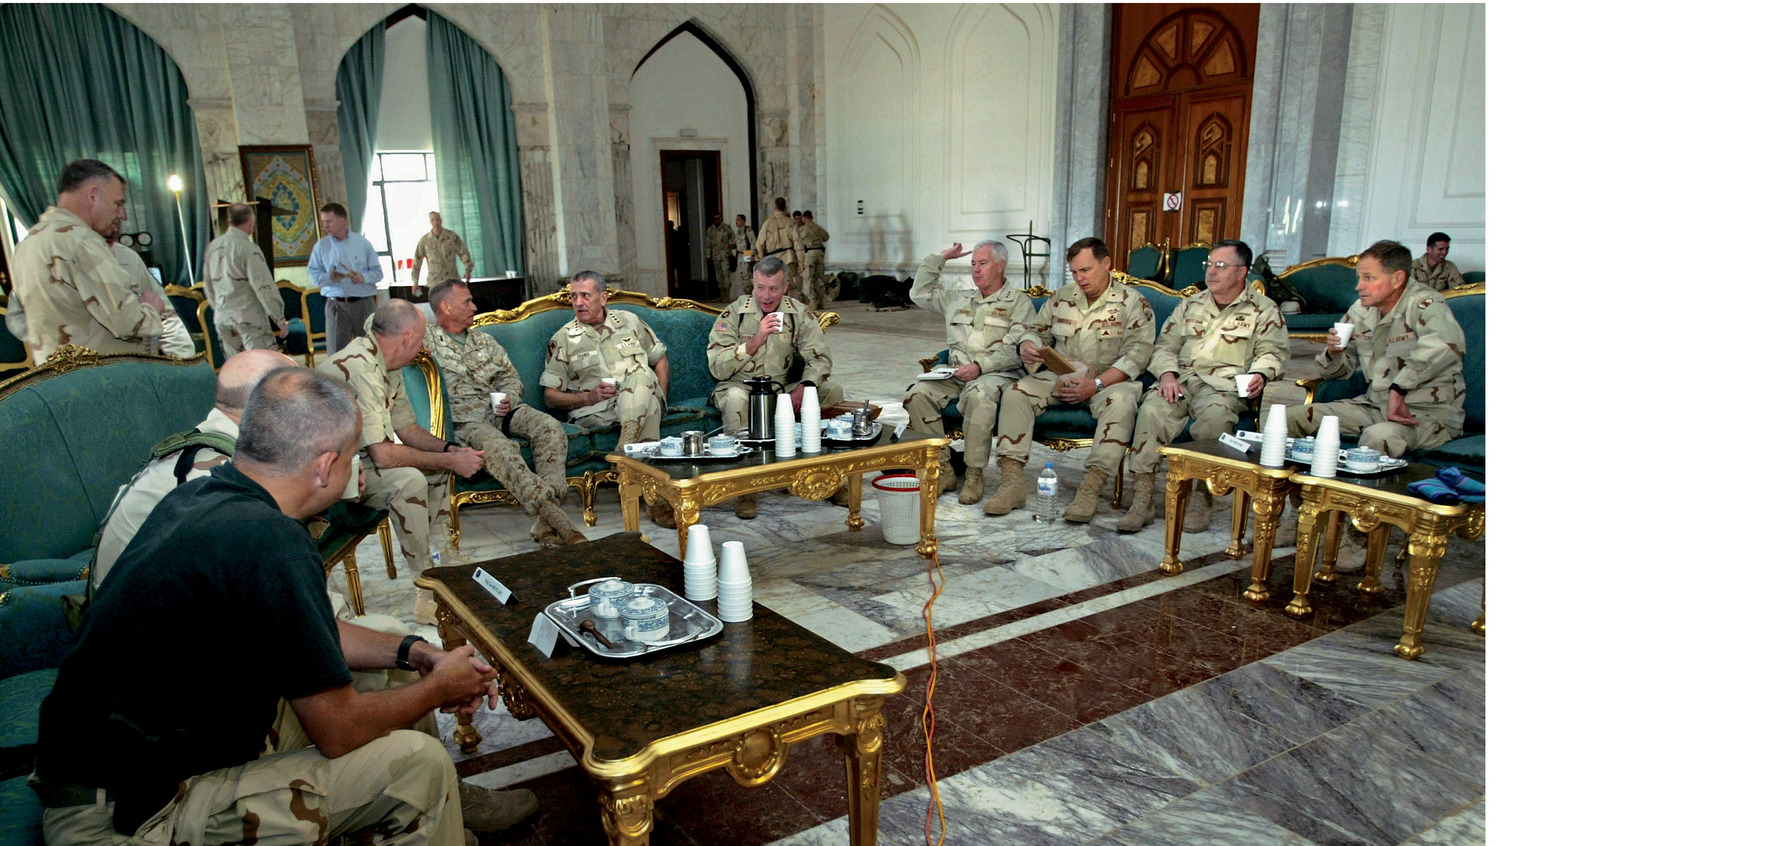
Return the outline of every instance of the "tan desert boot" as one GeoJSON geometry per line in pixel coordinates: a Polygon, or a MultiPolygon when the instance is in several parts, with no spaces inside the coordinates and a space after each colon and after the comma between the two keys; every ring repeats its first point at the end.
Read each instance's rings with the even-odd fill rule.
{"type": "Polygon", "coordinates": [[[1147,474],[1134,474],[1134,489],[1131,504],[1116,526],[1117,531],[1124,533],[1135,533],[1143,529],[1152,519],[1154,507],[1154,473],[1147,474]]]}
{"type": "Polygon", "coordinates": [[[1212,497],[1203,480],[1194,480],[1188,503],[1188,507],[1183,526],[1183,531],[1189,533],[1205,532],[1211,519],[1212,497]]]}
{"type": "Polygon", "coordinates": [[[1091,467],[1087,472],[1070,506],[1064,513],[1064,518],[1067,522],[1078,523],[1088,523],[1093,519],[1099,502],[1100,491],[1105,481],[1105,473],[1098,469],[1091,467]]]}
{"type": "Polygon", "coordinates": [[[1015,509],[1024,507],[1026,503],[1027,491],[1023,473],[1025,462],[1008,458],[1000,458],[1001,477],[998,489],[991,499],[983,504],[983,514],[994,516],[1004,515],[1015,509]]]}
{"type": "Polygon", "coordinates": [[[968,505],[978,503],[983,497],[983,469],[979,467],[968,467],[965,479],[960,491],[958,500],[961,505],[968,505]]]}

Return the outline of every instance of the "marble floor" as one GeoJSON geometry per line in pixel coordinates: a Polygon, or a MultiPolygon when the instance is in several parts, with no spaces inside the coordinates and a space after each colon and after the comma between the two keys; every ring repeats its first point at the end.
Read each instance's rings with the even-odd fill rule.
{"type": "MultiPolygon", "coordinates": [[[[1401,631],[1403,576],[1386,557],[1383,595],[1365,597],[1346,578],[1313,591],[1315,615],[1299,621],[1280,613],[1291,592],[1292,548],[1276,550],[1272,600],[1257,606],[1243,601],[1250,561],[1226,557],[1230,517],[1221,503],[1207,532],[1183,535],[1184,574],[1165,578],[1154,570],[1163,552],[1161,523],[1130,536],[1113,531],[1119,513],[1105,502],[1092,524],[1043,526],[1021,511],[991,519],[945,495],[937,503],[942,591],[933,608],[937,639],[934,765],[947,835],[953,843],[1474,843],[1485,839],[1485,643],[1469,626],[1481,609],[1484,544],[1453,539],[1438,579],[1418,661],[1402,661],[1390,651],[1401,631]]],[[[863,657],[900,668],[909,686],[889,701],[880,843],[917,843],[929,822],[938,837],[942,817],[931,818],[920,715],[930,674],[922,610],[931,593],[929,563],[881,538],[877,500],[863,501],[864,529],[846,530],[843,509],[777,494],[763,497],[759,519],[741,522],[723,505],[702,513],[714,541],[745,541],[759,602],[863,657]]],[[[795,746],[781,775],[761,788],[744,789],[717,771],[685,782],[657,805],[653,842],[701,844],[847,844],[843,756],[829,736],[795,746]]],[[[451,746],[463,778],[482,786],[528,786],[544,798],[536,819],[483,840],[496,845],[602,841],[596,798],[586,779],[540,721],[514,721],[501,709],[475,718],[485,740],[472,757],[451,746]]],[[[914,359],[940,348],[941,324],[922,311],[876,313],[846,301],[829,340],[849,396],[885,402],[888,423],[905,419],[897,400],[919,369],[914,359]]],[[[463,513],[463,555],[478,562],[530,550],[529,519],[515,507],[481,507],[463,513]]],[[[412,624],[411,573],[389,582],[373,541],[359,548],[369,610],[412,624]]],[[[1081,480],[1083,455],[1036,449],[1033,464],[1051,459],[1067,491],[1081,480]]],[[[621,530],[618,498],[608,490],[597,500],[598,524],[585,530],[593,540],[621,530]]],[[[1307,345],[1295,345],[1290,377],[1313,376],[1307,345]]],[[[675,553],[675,536],[645,524],[654,545],[675,553]]],[[[1297,388],[1276,385],[1271,401],[1297,402],[1297,388]]],[[[1343,548],[1342,562],[1363,561],[1363,553],[1343,548]]]]}

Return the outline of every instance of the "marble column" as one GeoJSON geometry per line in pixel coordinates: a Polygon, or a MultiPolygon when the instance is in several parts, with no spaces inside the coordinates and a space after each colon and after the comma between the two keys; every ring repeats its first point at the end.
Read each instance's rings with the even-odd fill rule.
{"type": "MultiPolygon", "coordinates": [[[[340,131],[337,116],[338,100],[307,102],[305,112],[309,144],[313,145],[316,176],[316,199],[318,206],[335,201],[347,205],[346,181],[340,144],[340,131]]],[[[361,221],[353,221],[354,228],[361,230],[361,221]]]]}
{"type": "Polygon", "coordinates": [[[753,224],[756,229],[773,213],[773,200],[777,197],[787,198],[789,209],[799,208],[799,200],[793,192],[792,169],[792,152],[788,145],[790,113],[786,110],[763,109],[760,113],[758,128],[757,179],[759,198],[758,221],[753,224]]]}
{"type": "Polygon", "coordinates": [[[616,190],[611,149],[606,34],[607,19],[603,7],[594,5],[543,6],[548,36],[545,74],[551,103],[551,163],[554,175],[557,262],[566,277],[585,268],[609,275],[618,272],[615,203],[616,190]]]}
{"type": "Polygon", "coordinates": [[[631,104],[610,102],[609,110],[610,141],[617,253],[619,267],[623,272],[606,278],[611,287],[626,287],[625,270],[638,268],[631,166],[631,147],[629,139],[631,104]]]}
{"type": "Polygon", "coordinates": [[[1059,5],[1056,71],[1055,146],[1053,181],[1052,225],[1048,233],[1039,233],[1051,239],[1053,256],[1047,260],[1046,286],[1053,291],[1065,284],[1067,277],[1063,254],[1068,245],[1081,238],[1102,235],[1106,197],[1107,131],[1110,92],[1111,10],[1107,5],[1059,5]]]}
{"type": "Polygon", "coordinates": [[[1361,222],[1364,211],[1375,126],[1374,119],[1382,66],[1388,7],[1380,4],[1360,4],[1355,7],[1352,21],[1341,120],[1341,130],[1335,175],[1333,215],[1330,224],[1328,250],[1331,255],[1353,255],[1369,245],[1361,242],[1361,222]]]}
{"type": "Polygon", "coordinates": [[[198,133],[203,165],[203,175],[208,195],[212,201],[239,201],[245,198],[243,175],[238,151],[239,141],[231,99],[202,99],[192,98],[188,102],[192,110],[198,133]]]}
{"type": "Polygon", "coordinates": [[[546,103],[513,103],[512,108],[517,124],[524,238],[523,270],[528,280],[528,298],[557,291],[561,271],[558,253],[558,219],[555,213],[555,190],[550,141],[551,135],[549,107],[546,103]]]}
{"type": "Polygon", "coordinates": [[[789,196],[790,208],[812,208],[820,220],[829,221],[833,211],[825,202],[817,172],[818,149],[822,144],[823,110],[823,15],[821,6],[814,4],[799,4],[788,8],[795,47],[787,65],[787,71],[792,84],[790,88],[791,135],[790,139],[792,184],[797,194],[789,196]]]}
{"type": "Polygon", "coordinates": [[[1326,255],[1329,231],[1334,212],[1334,184],[1341,129],[1343,94],[1348,71],[1349,36],[1354,7],[1350,4],[1263,4],[1257,43],[1241,232],[1257,255],[1266,255],[1275,270],[1326,255]]]}

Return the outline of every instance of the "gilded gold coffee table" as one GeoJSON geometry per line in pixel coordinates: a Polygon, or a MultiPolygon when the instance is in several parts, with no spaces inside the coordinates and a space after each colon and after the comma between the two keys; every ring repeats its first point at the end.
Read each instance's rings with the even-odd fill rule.
{"type": "Polygon", "coordinates": [[[1259,451],[1245,453],[1216,441],[1165,447],[1161,450],[1167,465],[1165,543],[1165,556],[1159,567],[1165,575],[1178,575],[1183,569],[1177,554],[1189,494],[1194,480],[1201,480],[1214,497],[1234,492],[1232,507],[1232,541],[1225,554],[1238,559],[1247,551],[1242,542],[1247,509],[1252,502],[1255,518],[1251,583],[1242,596],[1249,602],[1265,602],[1270,596],[1268,584],[1273,542],[1286,496],[1293,490],[1291,466],[1265,467],[1258,463],[1259,451]]]}
{"type": "MultiPolygon", "coordinates": [[[[501,605],[471,579],[475,566],[427,569],[415,583],[436,593],[440,631],[448,649],[470,641],[499,672],[501,694],[513,717],[541,717],[599,787],[602,823],[612,845],[647,844],[653,821],[653,804],[685,779],[720,768],[745,787],[761,786],[781,771],[791,745],[828,732],[845,736],[851,844],[868,846],[876,842],[884,731],[883,699],[904,689],[905,677],[887,665],[862,660],[758,604],[750,621],[730,623],[714,638],[630,661],[608,660],[561,642],[550,659],[526,642],[533,619],[549,603],[565,596],[573,582],[608,575],[683,591],[682,564],[629,533],[479,564],[513,592],[509,603],[501,605]]],[[[470,722],[458,727],[457,738],[469,752],[479,739],[470,722]]]]}
{"type": "MultiPolygon", "coordinates": [[[[1372,477],[1343,475],[1332,478],[1317,478],[1300,468],[1293,478],[1301,493],[1294,585],[1295,595],[1284,612],[1299,619],[1312,613],[1308,595],[1313,581],[1335,582],[1334,559],[1341,514],[1346,513],[1356,529],[1369,532],[1365,577],[1356,589],[1369,595],[1384,591],[1378,576],[1392,524],[1405,532],[1408,557],[1403,634],[1394,652],[1407,660],[1423,655],[1421,636],[1439,567],[1452,533],[1471,540],[1481,537],[1485,528],[1485,504],[1438,505],[1408,492],[1407,484],[1433,476],[1438,468],[1416,463],[1390,474],[1372,477]],[[1326,527],[1328,536],[1320,547],[1326,550],[1321,570],[1311,573],[1319,547],[1316,536],[1326,527]]],[[[1482,616],[1472,627],[1483,632],[1482,616]]]]}
{"type": "Polygon", "coordinates": [[[858,530],[865,524],[860,516],[863,472],[914,467],[921,487],[920,540],[915,550],[925,558],[934,556],[937,544],[934,534],[935,501],[939,492],[939,473],[943,472],[942,451],[949,441],[943,437],[895,441],[885,438],[877,445],[855,448],[827,448],[819,454],[779,458],[769,449],[759,449],[747,455],[724,461],[648,461],[613,452],[607,456],[617,473],[626,532],[640,531],[641,498],[651,501],[661,498],[672,507],[677,525],[680,555],[686,554],[688,526],[699,522],[702,508],[745,494],[787,488],[796,495],[813,501],[830,497],[846,482],[849,486],[849,514],[846,524],[850,530],[858,530]]]}

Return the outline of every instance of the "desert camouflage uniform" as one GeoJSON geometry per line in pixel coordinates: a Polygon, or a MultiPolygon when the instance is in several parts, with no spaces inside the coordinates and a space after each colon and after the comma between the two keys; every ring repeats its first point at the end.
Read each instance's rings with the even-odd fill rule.
{"type": "Polygon", "coordinates": [[[1276,303],[1246,285],[1242,293],[1221,311],[1206,289],[1180,303],[1165,323],[1152,355],[1149,372],[1160,379],[1165,372],[1176,372],[1185,396],[1175,403],[1167,402],[1155,386],[1147,391],[1139,408],[1134,446],[1127,459],[1127,469],[1136,474],[1154,473],[1160,462],[1160,448],[1174,440],[1192,418],[1192,441],[1210,441],[1233,431],[1240,412],[1249,407],[1249,401],[1238,397],[1234,376],[1258,372],[1270,386],[1279,378],[1289,354],[1289,337],[1276,303]]]}
{"type": "Polygon", "coordinates": [[[734,229],[734,251],[738,259],[733,274],[733,282],[729,296],[734,299],[743,294],[750,293],[752,269],[759,257],[756,253],[756,234],[747,222],[745,226],[734,229]],[[747,251],[751,252],[750,256],[743,255],[747,251]]]}
{"type": "Polygon", "coordinates": [[[821,310],[825,308],[825,246],[830,237],[828,232],[814,221],[809,221],[800,228],[799,233],[803,254],[805,258],[803,290],[806,300],[814,309],[821,310]]]}
{"type": "Polygon", "coordinates": [[[1447,258],[1431,269],[1427,267],[1426,257],[1414,259],[1410,276],[1411,281],[1419,282],[1436,291],[1442,292],[1465,283],[1457,266],[1447,258]]]}
{"type": "Polygon", "coordinates": [[[260,247],[239,229],[231,227],[210,243],[205,253],[206,293],[212,304],[216,331],[225,356],[231,356],[247,349],[276,349],[273,323],[278,330],[287,327],[282,300],[260,247]]]}
{"type": "Polygon", "coordinates": [[[705,255],[710,271],[709,279],[719,291],[724,291],[726,280],[730,274],[731,260],[734,253],[734,242],[735,236],[732,226],[723,222],[707,227],[704,238],[705,255]]]}
{"type": "Polygon", "coordinates": [[[427,230],[415,247],[413,281],[417,281],[418,266],[422,259],[425,266],[426,286],[433,286],[451,278],[466,279],[472,275],[474,262],[465,244],[458,234],[445,228],[440,236],[427,230]],[[458,256],[463,267],[457,276],[457,261],[458,256]]]}
{"type": "Polygon", "coordinates": [[[14,285],[7,320],[8,327],[29,349],[33,366],[39,365],[60,346],[76,345],[101,353],[152,353],[151,342],[163,333],[162,314],[137,298],[126,271],[118,262],[103,238],[75,214],[58,207],[48,208],[15,249],[11,261],[14,272],[14,285]]]}
{"type": "Polygon", "coordinates": [[[1442,296],[1426,286],[1413,281],[1406,284],[1399,301],[1388,315],[1355,302],[1340,322],[1353,322],[1352,337],[1345,352],[1331,358],[1326,350],[1316,357],[1325,379],[1346,378],[1357,368],[1371,381],[1364,397],[1288,408],[1288,425],[1291,436],[1315,435],[1324,416],[1338,416],[1341,436],[1359,433],[1359,443],[1397,458],[1409,450],[1436,447],[1459,435],[1464,419],[1465,384],[1462,373],[1465,335],[1442,296]],[[1391,385],[1405,389],[1408,409],[1418,423],[1417,427],[1386,421],[1391,385]]]}
{"type": "MultiPolygon", "coordinates": [[[[713,403],[721,412],[725,432],[734,432],[747,426],[749,388],[741,380],[767,375],[779,382],[785,381],[794,353],[798,352],[805,363],[800,380],[812,382],[817,388],[821,406],[828,407],[842,401],[844,394],[841,385],[829,380],[833,365],[820,323],[807,308],[794,299],[784,296],[779,309],[788,319],[783,331],[771,335],[753,356],[746,353],[746,342],[757,331],[765,314],[756,306],[754,297],[746,296],[723,311],[717,319],[708,341],[708,365],[711,374],[718,382],[713,391],[713,403]]],[[[794,386],[784,385],[784,393],[794,386]]]]}
{"type": "Polygon", "coordinates": [[[486,470],[518,499],[528,513],[536,514],[543,503],[561,501],[569,489],[564,476],[567,439],[558,420],[523,403],[523,386],[505,350],[489,335],[475,327],[456,337],[434,324],[427,327],[426,346],[444,378],[457,438],[482,451],[486,470]],[[495,390],[508,394],[512,409],[507,425],[492,414],[489,394],[495,390]],[[527,437],[535,461],[534,473],[524,462],[519,448],[509,435],[527,437]]]}
{"type": "Polygon", "coordinates": [[[161,291],[164,307],[161,311],[162,335],[150,342],[150,350],[157,354],[183,358],[194,356],[196,351],[193,339],[159,283],[150,273],[140,254],[133,249],[112,241],[110,245],[112,253],[127,273],[131,283],[131,290],[138,294],[150,288],[161,291]]]}
{"type": "Polygon", "coordinates": [[[757,260],[774,255],[788,265],[787,282],[790,289],[801,278],[800,269],[804,262],[804,255],[798,232],[789,214],[776,210],[758,231],[756,242],[757,260]]]}
{"type": "Polygon", "coordinates": [[[911,299],[920,307],[943,318],[947,324],[948,366],[957,368],[971,362],[980,365],[981,375],[967,384],[954,379],[913,382],[903,402],[910,417],[909,432],[921,437],[945,438],[940,411],[958,396],[961,415],[966,467],[982,468],[989,462],[993,429],[997,423],[999,400],[1004,389],[1026,374],[1017,349],[1007,338],[1015,324],[1029,325],[1034,315],[1033,300],[1022,292],[1005,287],[984,298],[969,278],[962,286],[942,287],[940,277],[945,258],[933,253],[922,262],[910,292],[911,299]]]}
{"type": "Polygon", "coordinates": [[[395,441],[395,433],[417,423],[413,409],[405,393],[402,374],[389,371],[376,334],[368,330],[326,361],[326,368],[337,368],[340,377],[354,395],[361,414],[361,466],[365,483],[361,500],[372,507],[388,511],[409,567],[416,573],[430,566],[430,537],[432,526],[441,526],[448,507],[448,471],[425,472],[413,467],[378,468],[368,452],[369,445],[395,441]]]}
{"type": "MultiPolygon", "coordinates": [[[[1088,366],[1090,379],[1112,367],[1133,378],[1145,369],[1150,360],[1156,328],[1154,314],[1143,295],[1115,279],[1092,306],[1074,281],[1058,291],[1028,323],[1015,325],[1009,336],[1017,346],[1026,341],[1052,346],[1064,358],[1088,366]]],[[[1024,377],[1004,391],[1000,403],[996,448],[999,458],[1025,463],[1030,455],[1034,418],[1054,403],[1059,376],[1044,368],[1024,377]]],[[[1136,379],[1130,378],[1100,390],[1088,400],[1088,411],[1097,420],[1093,447],[1084,465],[1114,475],[1131,441],[1141,388],[1136,379]]]]}
{"type": "Polygon", "coordinates": [[[603,326],[591,327],[574,318],[551,337],[540,386],[568,392],[594,391],[603,377],[619,379],[619,393],[611,400],[570,410],[568,420],[585,429],[620,422],[619,445],[641,440],[657,440],[666,398],[653,368],[668,350],[645,321],[627,311],[606,310],[603,326]]]}

